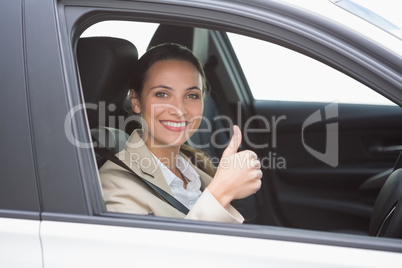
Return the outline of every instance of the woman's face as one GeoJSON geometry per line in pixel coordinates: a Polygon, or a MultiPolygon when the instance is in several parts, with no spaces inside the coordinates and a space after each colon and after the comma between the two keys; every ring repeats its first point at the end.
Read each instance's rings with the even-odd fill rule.
{"type": "Polygon", "coordinates": [[[144,83],[141,95],[139,100],[135,91],[131,90],[131,98],[134,111],[141,114],[143,121],[143,139],[149,148],[161,148],[175,146],[181,146],[185,141],[189,139],[198,128],[200,124],[203,111],[203,91],[202,77],[194,65],[186,61],[180,60],[165,60],[154,63],[148,71],[144,83]]]}

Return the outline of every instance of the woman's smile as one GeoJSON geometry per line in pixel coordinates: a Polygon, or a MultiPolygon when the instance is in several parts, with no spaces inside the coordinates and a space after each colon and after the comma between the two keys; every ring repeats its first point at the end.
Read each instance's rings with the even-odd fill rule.
{"type": "Polygon", "coordinates": [[[183,121],[179,122],[175,121],[170,121],[164,120],[159,122],[167,129],[173,131],[179,132],[184,131],[189,124],[189,122],[187,121],[183,121]]]}

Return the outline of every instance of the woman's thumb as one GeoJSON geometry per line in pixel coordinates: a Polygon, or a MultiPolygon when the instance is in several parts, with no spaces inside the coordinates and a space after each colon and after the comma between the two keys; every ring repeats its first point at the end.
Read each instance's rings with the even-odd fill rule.
{"type": "Polygon", "coordinates": [[[233,135],[227,147],[223,153],[222,157],[227,157],[236,153],[237,153],[239,147],[241,143],[242,137],[241,132],[238,126],[234,124],[233,129],[233,135]]]}

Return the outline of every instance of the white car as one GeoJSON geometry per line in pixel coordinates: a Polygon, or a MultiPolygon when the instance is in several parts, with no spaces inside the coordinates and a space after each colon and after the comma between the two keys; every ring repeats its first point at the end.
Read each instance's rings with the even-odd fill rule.
{"type": "Polygon", "coordinates": [[[0,189],[0,267],[285,267],[401,267],[402,261],[402,161],[399,157],[402,147],[402,40],[399,8],[395,1],[319,0],[302,1],[158,0],[131,1],[113,0],[3,0],[0,5],[0,57],[2,92],[0,111],[1,132],[0,147],[2,151],[0,189]],[[231,124],[239,124],[245,139],[241,147],[256,151],[261,160],[264,176],[261,190],[251,197],[232,203],[247,219],[242,225],[195,221],[140,215],[106,212],[97,170],[106,160],[94,152],[92,137],[105,138],[110,150],[117,153],[132,130],[138,127],[138,119],[126,112],[127,80],[135,60],[149,47],[164,42],[174,42],[188,46],[204,64],[211,91],[205,103],[205,121],[190,142],[193,146],[206,150],[217,163],[230,135],[231,124]]]}

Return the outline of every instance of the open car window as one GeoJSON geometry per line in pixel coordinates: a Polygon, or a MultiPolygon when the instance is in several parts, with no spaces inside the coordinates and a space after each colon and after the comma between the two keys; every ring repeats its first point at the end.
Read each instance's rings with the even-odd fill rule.
{"type": "Polygon", "coordinates": [[[130,21],[102,21],[104,22],[97,23],[93,25],[87,29],[82,33],[81,37],[93,37],[95,36],[114,37],[128,40],[136,46],[138,53],[139,57],[146,52],[150,41],[156,30],[159,25],[158,23],[150,23],[130,21]]]}
{"type": "Polygon", "coordinates": [[[332,102],[362,104],[391,105],[396,104],[358,81],[316,60],[299,53],[275,44],[242,35],[229,33],[228,35],[244,73],[254,98],[260,100],[285,101],[310,102],[332,102]]]}
{"type": "MultiPolygon", "coordinates": [[[[230,126],[238,124],[244,134],[244,142],[242,148],[256,151],[261,161],[264,176],[262,190],[252,197],[235,203],[250,224],[268,225],[334,232],[368,234],[372,207],[380,189],[399,154],[398,150],[381,152],[381,148],[391,148],[402,144],[401,134],[402,130],[398,123],[402,113],[394,103],[346,74],[307,56],[276,44],[242,35],[207,29],[150,23],[121,21],[105,21],[93,25],[84,32],[81,37],[106,36],[126,39],[136,46],[139,58],[153,42],[180,42],[186,40],[185,45],[194,51],[204,64],[211,90],[205,101],[205,123],[193,137],[190,144],[199,145],[210,155],[216,166],[230,138],[230,126]]],[[[105,126],[119,129],[128,137],[135,128],[130,125],[131,121],[139,122],[139,118],[126,113],[128,101],[121,113],[105,122],[105,126]]]]}

